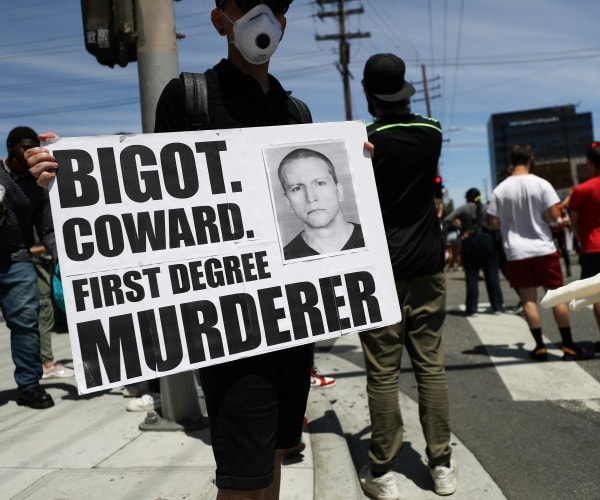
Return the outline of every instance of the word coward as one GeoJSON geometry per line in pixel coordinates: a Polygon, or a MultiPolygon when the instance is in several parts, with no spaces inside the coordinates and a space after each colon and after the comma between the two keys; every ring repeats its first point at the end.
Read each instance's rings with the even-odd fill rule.
{"type": "MultiPolygon", "coordinates": [[[[58,179],[58,195],[61,208],[84,208],[101,204],[106,206],[123,204],[125,200],[138,207],[168,198],[180,201],[190,200],[199,194],[222,195],[226,193],[220,151],[226,151],[225,141],[195,142],[194,149],[183,143],[168,143],[156,154],[149,146],[133,145],[121,149],[118,162],[114,148],[106,147],[96,149],[94,156],[86,151],[75,149],[54,151],[54,156],[61,167],[58,179]],[[206,165],[209,192],[201,189],[198,172],[199,165],[206,165]]],[[[138,208],[136,213],[103,214],[94,218],[72,217],[62,224],[62,234],[67,255],[71,260],[82,261],[91,259],[97,254],[107,257],[117,257],[126,252],[136,253],[210,244],[215,242],[241,239],[245,235],[240,207],[230,202],[212,205],[178,207],[167,210],[146,211],[138,208]]],[[[232,192],[242,191],[240,182],[232,184],[232,192]]]]}
{"type": "Polygon", "coordinates": [[[365,128],[361,122],[335,123],[172,133],[91,137],[60,138],[47,145],[58,162],[57,177],[49,188],[77,386],[81,394],[97,391],[352,333],[399,322],[401,318],[370,159],[364,152],[365,128]],[[290,210],[278,173],[279,164],[293,149],[313,149],[330,158],[345,195],[342,208],[361,229],[365,245],[286,260],[283,249],[304,230],[300,216],[290,210]]]}

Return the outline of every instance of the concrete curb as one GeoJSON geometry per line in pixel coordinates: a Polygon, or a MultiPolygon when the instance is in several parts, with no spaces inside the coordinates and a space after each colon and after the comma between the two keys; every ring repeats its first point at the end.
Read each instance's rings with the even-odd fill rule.
{"type": "Polygon", "coordinates": [[[336,498],[353,499],[364,499],[349,448],[340,423],[328,399],[320,390],[311,391],[308,402],[306,412],[309,422],[308,426],[313,456],[314,478],[314,499],[336,498]]]}

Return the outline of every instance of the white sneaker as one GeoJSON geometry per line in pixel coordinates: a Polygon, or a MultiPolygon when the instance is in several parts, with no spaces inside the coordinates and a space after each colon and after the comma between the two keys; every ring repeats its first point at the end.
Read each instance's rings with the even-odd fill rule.
{"type": "Polygon", "coordinates": [[[127,403],[126,410],[132,412],[142,412],[152,411],[160,408],[161,405],[160,400],[160,394],[145,394],[140,397],[133,399],[127,403]]]}
{"type": "Polygon", "coordinates": [[[435,492],[439,495],[450,495],[455,493],[457,487],[458,467],[454,460],[450,460],[450,467],[438,466],[429,469],[434,483],[435,492]]]}
{"type": "Polygon", "coordinates": [[[73,377],[75,373],[73,369],[66,367],[62,364],[55,361],[50,367],[43,366],[43,372],[42,379],[59,378],[68,378],[73,377]]]}
{"type": "Polygon", "coordinates": [[[381,476],[376,478],[372,476],[369,465],[367,464],[362,466],[359,472],[359,477],[361,486],[366,493],[376,500],[399,500],[400,496],[396,481],[395,475],[393,471],[388,472],[381,476]]]}

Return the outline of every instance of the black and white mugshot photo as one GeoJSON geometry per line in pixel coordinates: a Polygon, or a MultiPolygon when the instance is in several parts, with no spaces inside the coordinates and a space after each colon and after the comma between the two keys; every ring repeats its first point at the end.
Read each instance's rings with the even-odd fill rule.
{"type": "Polygon", "coordinates": [[[266,149],[264,153],[269,176],[273,202],[284,259],[289,260],[338,253],[365,247],[346,150],[344,141],[312,143],[266,149]]]}

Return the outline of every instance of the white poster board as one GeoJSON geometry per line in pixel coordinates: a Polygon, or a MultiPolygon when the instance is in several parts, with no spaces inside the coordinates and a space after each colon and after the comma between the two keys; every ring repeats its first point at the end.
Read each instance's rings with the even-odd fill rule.
{"type": "Polygon", "coordinates": [[[67,138],[61,138],[47,145],[59,163],[58,176],[49,187],[76,379],[80,393],[87,393],[386,325],[401,319],[370,159],[364,152],[365,126],[360,122],[333,123],[177,133],[67,138]],[[340,207],[346,219],[362,227],[364,243],[358,247],[302,258],[283,259],[283,247],[304,227],[290,207],[277,174],[280,160],[290,151],[302,148],[320,152],[332,161],[343,196],[340,207]]]}

